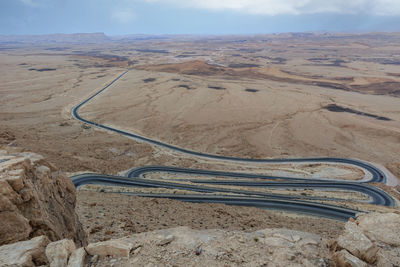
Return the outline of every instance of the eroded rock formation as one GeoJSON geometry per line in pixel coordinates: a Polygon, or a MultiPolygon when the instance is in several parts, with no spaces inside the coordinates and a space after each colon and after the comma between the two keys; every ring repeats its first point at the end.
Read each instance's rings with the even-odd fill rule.
{"type": "Polygon", "coordinates": [[[357,266],[368,266],[368,264],[385,267],[400,266],[400,215],[393,213],[371,213],[369,214],[360,214],[355,221],[348,221],[345,226],[345,231],[337,240],[334,247],[337,251],[332,258],[338,267],[357,266]]]}
{"type": "Polygon", "coordinates": [[[25,153],[11,154],[4,150],[0,150],[0,245],[8,244],[29,239],[35,237],[44,235],[51,241],[56,241],[65,238],[72,239],[79,246],[86,245],[86,235],[81,225],[75,212],[76,199],[74,186],[68,177],[61,173],[51,164],[47,162],[39,155],[32,153],[25,153]]]}

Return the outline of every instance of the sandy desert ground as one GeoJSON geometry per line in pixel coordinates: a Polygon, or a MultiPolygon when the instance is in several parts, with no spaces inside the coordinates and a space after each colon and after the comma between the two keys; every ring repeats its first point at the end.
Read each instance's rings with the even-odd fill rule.
{"type": "Polygon", "coordinates": [[[72,119],[70,111],[75,104],[100,88],[127,68],[131,68],[130,72],[106,91],[82,108],[81,114],[92,120],[124,129],[182,147],[215,154],[257,158],[329,156],[356,158],[384,165],[399,177],[400,125],[399,93],[400,77],[400,49],[395,45],[400,39],[397,34],[343,35],[319,35],[284,34],[266,36],[182,37],[142,40],[114,40],[88,44],[66,43],[40,43],[33,45],[3,42],[0,51],[1,64],[0,91],[1,110],[0,141],[3,145],[20,147],[46,155],[66,172],[89,171],[114,173],[134,167],[150,164],[178,165],[184,167],[203,167],[211,165],[223,169],[240,169],[244,167],[230,164],[209,162],[168,152],[112,134],[87,127],[72,119]]]}
{"type": "Polygon", "coordinates": [[[124,78],[84,108],[82,114],[96,121],[131,130],[175,145],[205,152],[258,158],[281,157],[332,156],[352,157],[384,164],[395,173],[399,172],[398,152],[400,148],[399,57],[400,49],[392,43],[400,38],[394,34],[376,38],[369,36],[286,36],[260,36],[243,40],[238,37],[210,38],[202,40],[174,39],[83,45],[66,44],[62,45],[12,46],[4,44],[1,51],[1,96],[2,142],[7,144],[14,140],[23,147],[38,145],[39,152],[58,153],[67,171],[91,170],[116,171],[128,166],[112,163],[109,167],[95,165],[90,158],[102,157],[112,160],[116,156],[122,159],[124,153],[139,154],[141,159],[151,152],[151,148],[109,134],[81,128],[79,123],[72,121],[69,112],[73,104],[99,88],[129,66],[134,67],[124,78]],[[113,144],[103,148],[104,141],[113,144]],[[81,160],[71,162],[70,156],[81,160]],[[86,152],[84,143],[90,146],[86,152]]]}

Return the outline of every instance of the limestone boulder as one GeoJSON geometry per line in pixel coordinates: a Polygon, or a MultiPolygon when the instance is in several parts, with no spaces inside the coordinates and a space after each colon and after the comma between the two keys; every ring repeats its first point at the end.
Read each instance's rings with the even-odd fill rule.
{"type": "Polygon", "coordinates": [[[351,254],[346,250],[342,250],[337,252],[333,255],[333,261],[337,267],[366,267],[369,265],[368,264],[356,257],[351,254]]]}
{"type": "Polygon", "coordinates": [[[117,240],[112,240],[101,242],[93,243],[89,244],[86,248],[87,253],[90,255],[108,256],[119,257],[129,257],[130,251],[134,248],[134,244],[126,241],[125,240],[121,240],[115,239],[117,240]]]}
{"type": "Polygon", "coordinates": [[[26,240],[30,238],[43,235],[47,236],[50,241],[57,241],[65,238],[72,239],[79,246],[86,245],[86,235],[75,211],[76,200],[75,189],[70,179],[60,172],[51,164],[47,162],[39,155],[32,153],[8,154],[4,149],[0,155],[0,219],[1,223],[0,232],[0,245],[26,240]]]}
{"type": "Polygon", "coordinates": [[[340,236],[337,240],[337,244],[339,248],[345,249],[355,256],[369,263],[375,263],[377,253],[379,249],[367,236],[365,236],[355,222],[348,221],[345,226],[345,233],[340,236]]]}
{"type": "Polygon", "coordinates": [[[66,267],[68,263],[68,260],[70,256],[75,250],[76,248],[74,242],[71,240],[64,239],[59,241],[53,242],[47,245],[46,250],[45,249],[46,256],[50,264],[50,267],[66,267]]]}
{"type": "Polygon", "coordinates": [[[4,245],[0,247],[0,266],[5,267],[10,266],[29,267],[34,266],[38,266],[48,264],[47,258],[45,254],[45,249],[49,242],[50,242],[46,236],[40,236],[34,238],[30,240],[18,242],[12,244],[4,245]]]}
{"type": "Polygon", "coordinates": [[[68,263],[67,267],[84,267],[85,265],[85,258],[87,254],[84,248],[79,248],[72,252],[72,253],[68,261],[68,263]]]}
{"type": "MultiPolygon", "coordinates": [[[[358,214],[356,220],[348,221],[345,225],[345,231],[336,241],[336,249],[342,250],[340,252],[336,252],[334,259],[350,259],[344,251],[348,252],[353,256],[370,264],[385,267],[400,266],[400,235],[399,231],[400,227],[400,215],[395,213],[370,213],[366,214],[358,214]]],[[[341,262],[351,262],[349,261],[345,261],[341,260],[341,262]]]]}
{"type": "Polygon", "coordinates": [[[358,226],[366,236],[368,236],[371,240],[381,242],[393,246],[400,246],[400,215],[393,213],[386,213],[382,214],[378,213],[371,213],[369,214],[362,214],[357,217],[358,226]]]}

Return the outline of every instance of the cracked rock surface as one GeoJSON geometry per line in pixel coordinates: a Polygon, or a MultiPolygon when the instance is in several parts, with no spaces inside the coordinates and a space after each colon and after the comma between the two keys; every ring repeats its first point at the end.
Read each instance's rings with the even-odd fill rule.
{"type": "Polygon", "coordinates": [[[63,174],[57,171],[56,167],[46,161],[39,155],[32,153],[22,152],[24,153],[10,154],[4,150],[0,150],[0,245],[9,244],[14,242],[27,240],[35,237],[44,235],[51,241],[55,241],[66,238],[71,239],[79,246],[86,245],[86,235],[79,220],[75,212],[76,200],[75,188],[70,179],[63,174]]]}

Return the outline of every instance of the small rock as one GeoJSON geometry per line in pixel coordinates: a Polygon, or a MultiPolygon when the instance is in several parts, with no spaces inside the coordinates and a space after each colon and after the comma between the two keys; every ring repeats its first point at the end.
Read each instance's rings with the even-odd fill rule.
{"type": "Polygon", "coordinates": [[[91,257],[90,262],[92,265],[90,266],[94,266],[97,262],[99,258],[99,255],[95,255],[91,257]]]}
{"type": "Polygon", "coordinates": [[[86,248],[86,251],[91,255],[107,256],[120,257],[128,257],[129,259],[129,254],[133,247],[133,244],[123,240],[109,240],[107,241],[89,244],[86,248]]]}
{"type": "Polygon", "coordinates": [[[363,261],[352,255],[347,251],[346,250],[342,250],[340,251],[335,253],[332,258],[335,263],[337,267],[366,267],[369,265],[363,261]]]}
{"type": "Polygon", "coordinates": [[[50,263],[50,267],[63,267],[67,266],[68,260],[69,257],[76,248],[74,242],[71,240],[64,239],[59,241],[53,242],[47,245],[45,253],[50,263]]]}
{"type": "Polygon", "coordinates": [[[142,247],[140,246],[136,248],[133,252],[134,255],[135,253],[135,255],[139,253],[141,251],[142,247]]]}
{"type": "Polygon", "coordinates": [[[198,256],[201,255],[202,252],[202,248],[200,247],[196,247],[194,251],[194,254],[198,256]]]}
{"type": "Polygon", "coordinates": [[[159,237],[158,242],[157,240],[157,245],[159,246],[163,246],[168,244],[172,242],[175,238],[173,235],[169,235],[165,237],[159,237]]]}
{"type": "Polygon", "coordinates": [[[72,253],[68,261],[68,267],[83,267],[84,265],[85,258],[87,254],[84,248],[79,248],[72,252],[72,253]]]}

